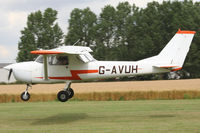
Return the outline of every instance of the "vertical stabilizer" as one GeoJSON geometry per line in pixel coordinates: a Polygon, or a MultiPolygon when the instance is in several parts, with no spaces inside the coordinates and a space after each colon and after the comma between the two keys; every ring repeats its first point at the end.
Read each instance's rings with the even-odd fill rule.
{"type": "Polygon", "coordinates": [[[178,31],[168,43],[158,55],[148,58],[144,59],[139,62],[142,62],[153,63],[155,68],[156,67],[172,70],[170,71],[173,71],[180,70],[182,67],[188,52],[193,38],[195,33],[197,32],[193,31],[182,31],[179,29],[178,31]]]}
{"type": "Polygon", "coordinates": [[[182,31],[179,29],[177,33],[174,36],[164,48],[159,54],[157,57],[161,62],[164,62],[169,65],[176,65],[180,67],[182,67],[185,60],[186,56],[188,52],[193,38],[195,33],[197,32],[193,31],[182,31]]]}

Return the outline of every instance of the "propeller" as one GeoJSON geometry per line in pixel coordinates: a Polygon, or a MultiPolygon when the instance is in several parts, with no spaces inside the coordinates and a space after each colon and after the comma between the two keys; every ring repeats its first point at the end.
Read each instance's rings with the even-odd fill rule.
{"type": "Polygon", "coordinates": [[[13,71],[13,69],[10,69],[9,71],[8,80],[10,80],[11,75],[13,71]]]}

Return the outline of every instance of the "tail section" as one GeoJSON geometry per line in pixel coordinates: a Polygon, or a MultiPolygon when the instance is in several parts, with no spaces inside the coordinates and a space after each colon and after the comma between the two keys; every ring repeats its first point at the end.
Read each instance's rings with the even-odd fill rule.
{"type": "Polygon", "coordinates": [[[185,60],[186,56],[188,52],[193,38],[195,33],[197,32],[193,31],[182,31],[179,29],[178,31],[164,48],[158,55],[153,57],[142,60],[143,61],[153,62],[156,64],[155,67],[164,68],[165,68],[169,69],[173,71],[180,70],[182,67],[185,60]]]}
{"type": "Polygon", "coordinates": [[[182,67],[184,62],[193,38],[195,33],[195,31],[183,31],[179,30],[170,41],[159,54],[157,57],[158,58],[162,61],[166,62],[168,64],[172,65],[176,65],[180,67],[182,67]]]}

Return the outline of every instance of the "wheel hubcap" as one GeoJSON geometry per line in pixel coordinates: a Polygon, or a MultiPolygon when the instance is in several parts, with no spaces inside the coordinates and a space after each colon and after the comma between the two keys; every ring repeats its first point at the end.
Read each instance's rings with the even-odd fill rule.
{"type": "Polygon", "coordinates": [[[25,99],[29,98],[28,97],[28,96],[24,94],[23,97],[25,99]]]}
{"type": "Polygon", "coordinates": [[[65,94],[61,94],[60,98],[62,99],[66,99],[66,95],[65,94]]]}

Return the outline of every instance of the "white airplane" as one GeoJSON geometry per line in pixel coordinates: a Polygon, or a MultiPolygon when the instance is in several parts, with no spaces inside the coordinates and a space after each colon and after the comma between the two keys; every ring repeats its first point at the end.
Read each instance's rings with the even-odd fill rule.
{"type": "Polygon", "coordinates": [[[49,50],[43,50],[31,51],[31,54],[37,54],[39,55],[35,61],[23,62],[9,65],[3,68],[9,70],[8,80],[12,74],[12,72],[16,80],[26,82],[27,84],[26,90],[21,95],[21,100],[28,101],[30,97],[28,90],[31,84],[40,83],[52,83],[64,81],[66,82],[66,85],[62,91],[58,92],[57,97],[59,101],[64,102],[73,97],[74,93],[73,89],[70,86],[73,81],[81,80],[83,81],[88,80],[99,79],[103,79],[117,77],[131,76],[147,74],[158,73],[163,73],[180,70],[182,67],[190,46],[195,33],[195,31],[181,31],[180,28],[174,36],[159,54],[155,56],[138,61],[98,61],[94,59],[90,53],[92,51],[89,47],[75,46],[64,46],[57,48],[49,50]]]}

